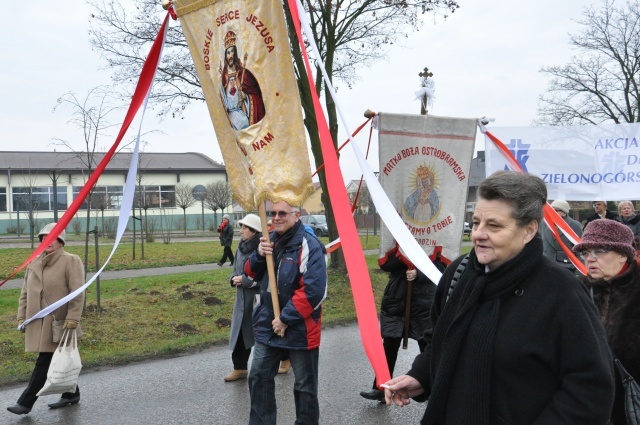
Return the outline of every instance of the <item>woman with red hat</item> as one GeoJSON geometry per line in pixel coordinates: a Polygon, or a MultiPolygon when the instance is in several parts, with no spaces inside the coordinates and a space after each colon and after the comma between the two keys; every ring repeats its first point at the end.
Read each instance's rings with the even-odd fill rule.
{"type": "MultiPolygon", "coordinates": [[[[613,353],[620,361],[626,370],[635,378],[640,379],[640,272],[635,257],[636,252],[633,246],[634,236],[632,231],[625,225],[616,221],[601,219],[589,222],[585,228],[581,243],[574,246],[573,250],[584,260],[588,274],[582,278],[584,282],[591,290],[607,335],[609,345],[613,353]]],[[[624,425],[628,423],[625,416],[624,401],[624,389],[619,375],[617,375],[615,397],[611,420],[612,425],[624,425]]]]}

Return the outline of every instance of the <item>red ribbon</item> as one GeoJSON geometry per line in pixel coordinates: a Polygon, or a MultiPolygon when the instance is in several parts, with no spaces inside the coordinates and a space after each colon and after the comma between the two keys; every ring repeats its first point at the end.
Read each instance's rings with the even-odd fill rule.
{"type": "Polygon", "coordinates": [[[313,88],[315,84],[310,64],[303,41],[297,4],[295,0],[288,0],[301,51],[303,55],[312,96],[321,141],[321,145],[324,163],[328,171],[326,175],[327,185],[342,246],[348,273],[351,278],[351,284],[358,324],[365,352],[373,368],[378,384],[386,382],[391,378],[382,344],[380,329],[375,301],[370,278],[362,247],[351,212],[349,201],[345,188],[341,171],[326,119],[318,96],[313,88]]]}
{"type": "Polygon", "coordinates": [[[151,86],[160,56],[164,39],[165,29],[171,14],[168,12],[151,48],[148,56],[143,66],[131,103],[117,137],[113,145],[105,155],[70,206],[51,231],[29,257],[6,279],[0,285],[3,285],[45,250],[60,234],[68,225],[96,183],[98,179],[115,153],[118,146],[124,136],[140,107],[143,103],[151,86]]]}

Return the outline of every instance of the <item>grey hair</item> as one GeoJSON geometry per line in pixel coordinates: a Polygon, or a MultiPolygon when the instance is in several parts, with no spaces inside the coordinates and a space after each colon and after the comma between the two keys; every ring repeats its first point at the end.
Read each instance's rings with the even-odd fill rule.
{"type": "Polygon", "coordinates": [[[497,171],[482,181],[478,189],[478,197],[485,200],[501,200],[506,202],[513,207],[512,215],[519,227],[523,227],[533,221],[541,222],[543,217],[543,207],[547,201],[547,190],[544,181],[539,177],[534,175],[511,171],[497,171]]]}
{"type": "Polygon", "coordinates": [[[631,201],[627,200],[622,200],[624,201],[620,201],[617,205],[619,211],[624,205],[630,205],[632,209],[635,213],[635,207],[631,201]]]}

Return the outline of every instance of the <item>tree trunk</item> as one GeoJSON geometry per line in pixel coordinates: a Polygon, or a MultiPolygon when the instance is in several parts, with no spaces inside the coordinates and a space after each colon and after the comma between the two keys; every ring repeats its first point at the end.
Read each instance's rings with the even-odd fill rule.
{"type": "MultiPolygon", "coordinates": [[[[291,44],[291,49],[297,74],[297,82],[304,114],[304,124],[309,135],[311,148],[315,161],[316,169],[324,162],[322,154],[321,146],[311,92],[305,69],[304,62],[295,31],[292,23],[290,11],[285,3],[285,15],[287,19],[291,44]]],[[[337,240],[338,234],[330,198],[328,194],[325,172],[325,167],[319,171],[318,175],[322,190],[321,198],[325,209],[330,240],[337,240]]],[[[345,269],[344,257],[341,250],[335,250],[331,255],[330,268],[345,269]]],[[[333,143],[335,147],[336,142],[334,138],[333,143]]]]}

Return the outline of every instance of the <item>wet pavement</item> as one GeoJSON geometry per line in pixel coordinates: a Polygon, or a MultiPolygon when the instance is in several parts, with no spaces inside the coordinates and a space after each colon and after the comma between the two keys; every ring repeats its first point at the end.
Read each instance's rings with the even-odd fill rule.
{"type": "MultiPolygon", "coordinates": [[[[47,404],[57,400],[57,396],[43,396],[28,415],[18,416],[6,411],[6,407],[14,403],[26,384],[0,389],[0,424],[122,425],[147,424],[207,424],[224,425],[247,424],[249,415],[249,397],[246,379],[226,384],[222,379],[232,370],[231,353],[227,346],[211,348],[197,353],[169,359],[151,360],[114,368],[101,368],[84,372],[80,375],[81,399],[80,404],[56,410],[48,409],[47,404]]],[[[418,424],[424,412],[425,404],[413,403],[403,408],[385,405],[359,397],[360,391],[369,389],[373,379],[372,371],[362,349],[358,328],[354,324],[323,329],[320,357],[319,397],[321,414],[320,423],[329,425],[340,424],[418,424]]],[[[292,390],[294,374],[292,368],[289,374],[276,376],[276,397],[278,405],[278,424],[291,424],[296,420],[292,390]]],[[[416,342],[411,339],[408,350],[400,350],[396,372],[401,374],[407,371],[418,350],[416,342]]]]}

